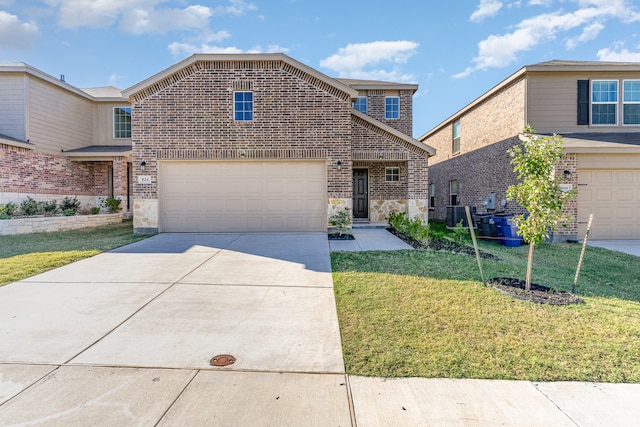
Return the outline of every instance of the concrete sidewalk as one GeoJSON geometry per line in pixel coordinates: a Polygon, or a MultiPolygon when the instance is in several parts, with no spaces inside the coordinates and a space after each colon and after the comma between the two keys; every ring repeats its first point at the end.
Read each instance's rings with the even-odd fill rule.
{"type": "MultiPolygon", "coordinates": [[[[344,426],[573,425],[587,426],[635,425],[640,419],[640,385],[437,379],[386,379],[345,376],[329,258],[329,247],[325,233],[281,234],[164,234],[0,288],[0,426],[13,425],[81,426],[88,425],[139,425],[344,426]],[[212,367],[209,362],[214,355],[234,355],[235,363],[225,367],[212,367]]],[[[380,235],[396,248],[393,235],[368,230],[360,235],[359,251],[368,248],[384,249],[380,235]]]]}
{"type": "Polygon", "coordinates": [[[611,250],[625,253],[633,255],[640,257],[640,240],[589,240],[588,243],[589,246],[605,248],[611,250]]]}

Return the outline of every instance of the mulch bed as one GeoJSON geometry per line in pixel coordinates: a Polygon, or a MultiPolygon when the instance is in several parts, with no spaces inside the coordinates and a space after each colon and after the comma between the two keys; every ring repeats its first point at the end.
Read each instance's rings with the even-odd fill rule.
{"type": "MultiPolygon", "coordinates": [[[[475,252],[474,248],[465,245],[461,245],[451,240],[442,238],[435,238],[430,241],[428,245],[426,245],[404,234],[400,233],[393,228],[387,228],[388,231],[416,249],[430,249],[440,251],[445,251],[454,254],[458,254],[471,256],[475,256],[475,252]]],[[[486,252],[480,251],[480,256],[484,259],[499,260],[500,258],[492,254],[486,252]]]]}
{"type": "Polygon", "coordinates": [[[560,291],[545,286],[532,283],[529,291],[525,291],[525,281],[513,278],[493,278],[488,281],[489,285],[515,298],[534,302],[542,304],[559,305],[563,305],[583,303],[584,301],[573,294],[568,292],[560,291]]]}

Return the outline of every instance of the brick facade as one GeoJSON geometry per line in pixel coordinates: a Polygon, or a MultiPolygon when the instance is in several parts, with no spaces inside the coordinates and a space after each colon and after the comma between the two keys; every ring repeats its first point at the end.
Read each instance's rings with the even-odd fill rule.
{"type": "Polygon", "coordinates": [[[0,144],[0,168],[3,172],[0,181],[0,192],[9,193],[64,195],[90,196],[95,195],[105,195],[107,190],[106,183],[107,162],[74,162],[62,156],[58,156],[18,147],[0,144]],[[104,175],[104,180],[99,178],[104,175]]]}
{"type": "MultiPolygon", "coordinates": [[[[134,179],[134,200],[141,214],[134,212],[134,227],[145,230],[157,227],[158,179],[158,161],[171,159],[206,160],[272,160],[321,159],[327,163],[327,197],[330,207],[352,199],[352,172],[355,161],[383,160],[392,164],[404,164],[403,182],[393,193],[378,184],[380,170],[384,180],[384,169],[381,164],[373,167],[371,176],[378,195],[405,198],[426,193],[426,153],[396,136],[367,125],[365,121],[352,116],[351,95],[284,61],[272,60],[237,61],[233,60],[202,60],[183,68],[162,80],[133,94],[133,154],[134,176],[142,174],[152,176],[152,184],[140,184],[134,179]],[[253,92],[254,119],[246,122],[235,121],[233,115],[233,93],[238,90],[253,92]],[[145,173],[141,172],[139,166],[142,161],[146,162],[145,173]],[[415,176],[409,177],[413,169],[415,176]]],[[[394,124],[411,126],[411,114],[403,109],[400,116],[410,116],[394,124]]],[[[401,100],[401,108],[411,107],[409,102],[401,100]]]]}
{"type": "Polygon", "coordinates": [[[367,99],[368,115],[385,124],[407,135],[411,136],[413,131],[413,124],[412,120],[413,114],[413,108],[412,103],[413,91],[409,90],[395,90],[391,91],[381,90],[368,90],[366,93],[367,99]],[[399,96],[400,106],[399,119],[386,119],[385,112],[386,105],[384,99],[388,96],[399,96]]]}

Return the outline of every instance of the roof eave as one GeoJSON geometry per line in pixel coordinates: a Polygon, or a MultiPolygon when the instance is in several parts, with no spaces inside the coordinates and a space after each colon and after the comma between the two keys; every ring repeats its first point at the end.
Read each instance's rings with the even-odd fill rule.
{"type": "Polygon", "coordinates": [[[389,133],[397,137],[402,139],[411,144],[427,152],[429,156],[435,156],[436,150],[432,147],[405,134],[355,109],[352,109],[352,115],[353,115],[372,124],[389,133]]]}
{"type": "Polygon", "coordinates": [[[27,64],[23,64],[19,65],[7,66],[0,67],[0,72],[4,72],[25,73],[41,79],[70,92],[90,100],[95,101],[95,98],[80,89],[50,75],[27,64]]]}
{"type": "Polygon", "coordinates": [[[336,88],[346,93],[353,99],[357,98],[358,92],[354,89],[300,62],[282,53],[258,54],[204,54],[195,54],[176,64],[152,76],[133,86],[122,91],[123,97],[129,98],[136,93],[174,74],[182,69],[201,61],[282,61],[303,71],[336,88]]]}
{"type": "Polygon", "coordinates": [[[482,95],[452,115],[418,138],[420,142],[437,132],[457,118],[461,116],[498,92],[511,84],[526,74],[528,70],[528,67],[523,67],[490,89],[482,95]]]}
{"type": "Polygon", "coordinates": [[[3,144],[16,147],[29,149],[33,150],[35,148],[33,144],[26,142],[20,141],[13,139],[5,138],[1,136],[0,137],[0,144],[3,144]]]}

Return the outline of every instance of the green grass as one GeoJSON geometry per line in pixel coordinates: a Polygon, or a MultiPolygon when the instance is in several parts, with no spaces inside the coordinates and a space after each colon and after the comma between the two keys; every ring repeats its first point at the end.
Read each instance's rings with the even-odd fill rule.
{"type": "Polygon", "coordinates": [[[128,220],[119,224],[87,229],[48,233],[38,233],[8,236],[0,236],[0,286],[32,276],[111,249],[126,245],[145,238],[144,236],[133,236],[132,221],[128,220]]]}
{"type": "MultiPolygon", "coordinates": [[[[369,376],[515,379],[538,381],[570,380],[575,381],[640,382],[640,263],[636,257],[589,246],[576,293],[584,299],[585,304],[566,306],[549,306],[518,300],[482,285],[475,258],[427,250],[419,251],[332,253],[336,299],[348,374],[369,376]]],[[[534,282],[564,290],[571,289],[581,246],[576,244],[545,244],[535,249],[534,282]]],[[[510,248],[482,242],[482,249],[500,256],[500,261],[482,261],[488,277],[506,276],[524,278],[528,247],[510,248]]]]}

